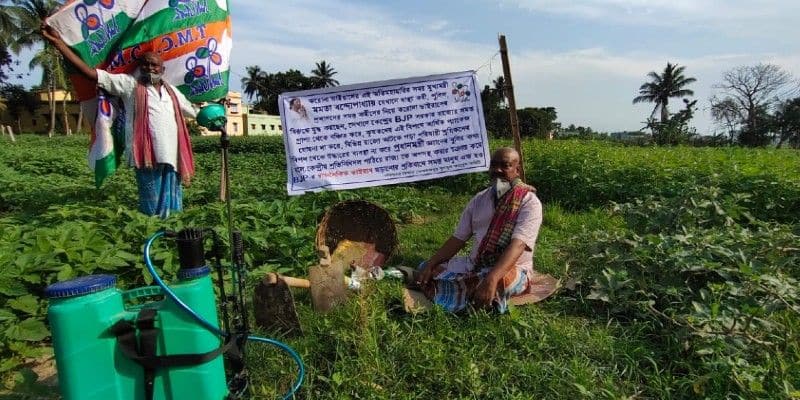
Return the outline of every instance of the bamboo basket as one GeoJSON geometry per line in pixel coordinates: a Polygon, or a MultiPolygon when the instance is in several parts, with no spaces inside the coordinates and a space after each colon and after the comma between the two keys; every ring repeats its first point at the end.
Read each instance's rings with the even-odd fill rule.
{"type": "Polygon", "coordinates": [[[331,254],[334,253],[339,243],[344,240],[374,244],[376,251],[384,255],[387,261],[397,248],[397,234],[395,225],[388,212],[376,204],[362,200],[347,200],[333,205],[321,216],[316,233],[316,247],[327,246],[331,254]]]}

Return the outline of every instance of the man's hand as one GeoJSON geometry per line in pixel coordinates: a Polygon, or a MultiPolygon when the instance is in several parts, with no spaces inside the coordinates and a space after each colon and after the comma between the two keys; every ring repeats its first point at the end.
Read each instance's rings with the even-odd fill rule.
{"type": "Polygon", "coordinates": [[[40,26],[40,30],[43,37],[51,43],[55,45],[62,41],[60,34],[51,27],[44,22],[42,22],[40,26]]]}
{"type": "Polygon", "coordinates": [[[422,286],[427,285],[432,279],[443,271],[444,267],[440,264],[436,265],[432,265],[426,262],[426,265],[421,272],[418,279],[417,283],[422,286]]]}
{"type": "Polygon", "coordinates": [[[427,284],[445,269],[442,263],[446,262],[454,256],[465,246],[466,242],[453,236],[451,236],[433,256],[426,261],[426,267],[421,272],[418,280],[418,284],[423,285],[427,284]]]}
{"type": "Polygon", "coordinates": [[[488,274],[476,287],[473,293],[472,300],[477,307],[490,307],[495,299],[497,299],[497,292],[498,282],[494,279],[493,279],[491,274],[488,274]]]}

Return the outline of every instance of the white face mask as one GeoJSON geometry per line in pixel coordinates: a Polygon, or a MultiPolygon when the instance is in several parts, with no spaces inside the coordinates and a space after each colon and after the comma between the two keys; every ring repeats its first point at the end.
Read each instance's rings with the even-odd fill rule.
{"type": "Polygon", "coordinates": [[[162,74],[156,73],[142,73],[142,77],[143,81],[152,85],[155,85],[161,82],[162,76],[162,74]]]}
{"type": "Polygon", "coordinates": [[[505,180],[498,178],[496,178],[493,184],[493,188],[497,199],[499,199],[512,188],[511,183],[505,180]]]}

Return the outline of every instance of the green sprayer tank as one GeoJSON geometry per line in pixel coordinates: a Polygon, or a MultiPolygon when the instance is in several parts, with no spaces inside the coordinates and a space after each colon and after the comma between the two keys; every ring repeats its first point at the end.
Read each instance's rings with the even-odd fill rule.
{"type": "MultiPolygon", "coordinates": [[[[157,355],[193,354],[206,353],[218,348],[222,342],[218,336],[199,324],[169,298],[164,296],[160,287],[143,287],[124,292],[116,289],[116,278],[111,275],[92,275],[50,285],[45,291],[50,303],[48,315],[52,333],[60,390],[64,400],[145,400],[145,381],[143,367],[124,355],[119,347],[117,337],[109,329],[121,320],[135,321],[141,309],[156,309],[155,326],[158,330],[157,355]]],[[[222,356],[218,356],[205,363],[187,367],[165,367],[156,369],[153,385],[153,400],[224,400],[228,393],[222,356]]],[[[218,320],[213,288],[208,267],[180,270],[178,282],[169,286],[177,297],[204,319],[216,326],[218,320]]]]}

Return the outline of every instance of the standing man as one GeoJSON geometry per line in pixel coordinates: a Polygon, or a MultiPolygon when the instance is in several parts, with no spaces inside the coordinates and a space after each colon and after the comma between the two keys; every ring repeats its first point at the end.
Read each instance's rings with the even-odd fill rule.
{"type": "Polygon", "coordinates": [[[98,87],[122,99],[125,115],[125,153],[130,165],[135,167],[139,198],[139,210],[148,215],[156,215],[166,219],[171,212],[182,211],[182,183],[188,185],[194,173],[193,157],[189,135],[184,116],[194,118],[196,110],[178,89],[162,80],[164,70],[163,61],[159,55],[153,52],[144,53],[138,59],[138,69],[134,76],[126,74],[112,74],[89,66],[73,52],[52,27],[42,24],[42,34],[84,76],[96,83],[98,87]]]}
{"type": "Polygon", "coordinates": [[[458,225],[454,233],[435,254],[422,264],[417,282],[428,299],[452,312],[462,311],[469,304],[482,308],[491,308],[501,313],[506,311],[509,298],[526,292],[530,285],[533,272],[533,253],[542,219],[542,205],[535,193],[535,189],[521,181],[519,169],[520,157],[516,150],[507,147],[496,150],[492,155],[490,167],[491,186],[474,196],[463,211],[458,225]],[[455,257],[472,236],[475,242],[469,257],[455,257]]]}

